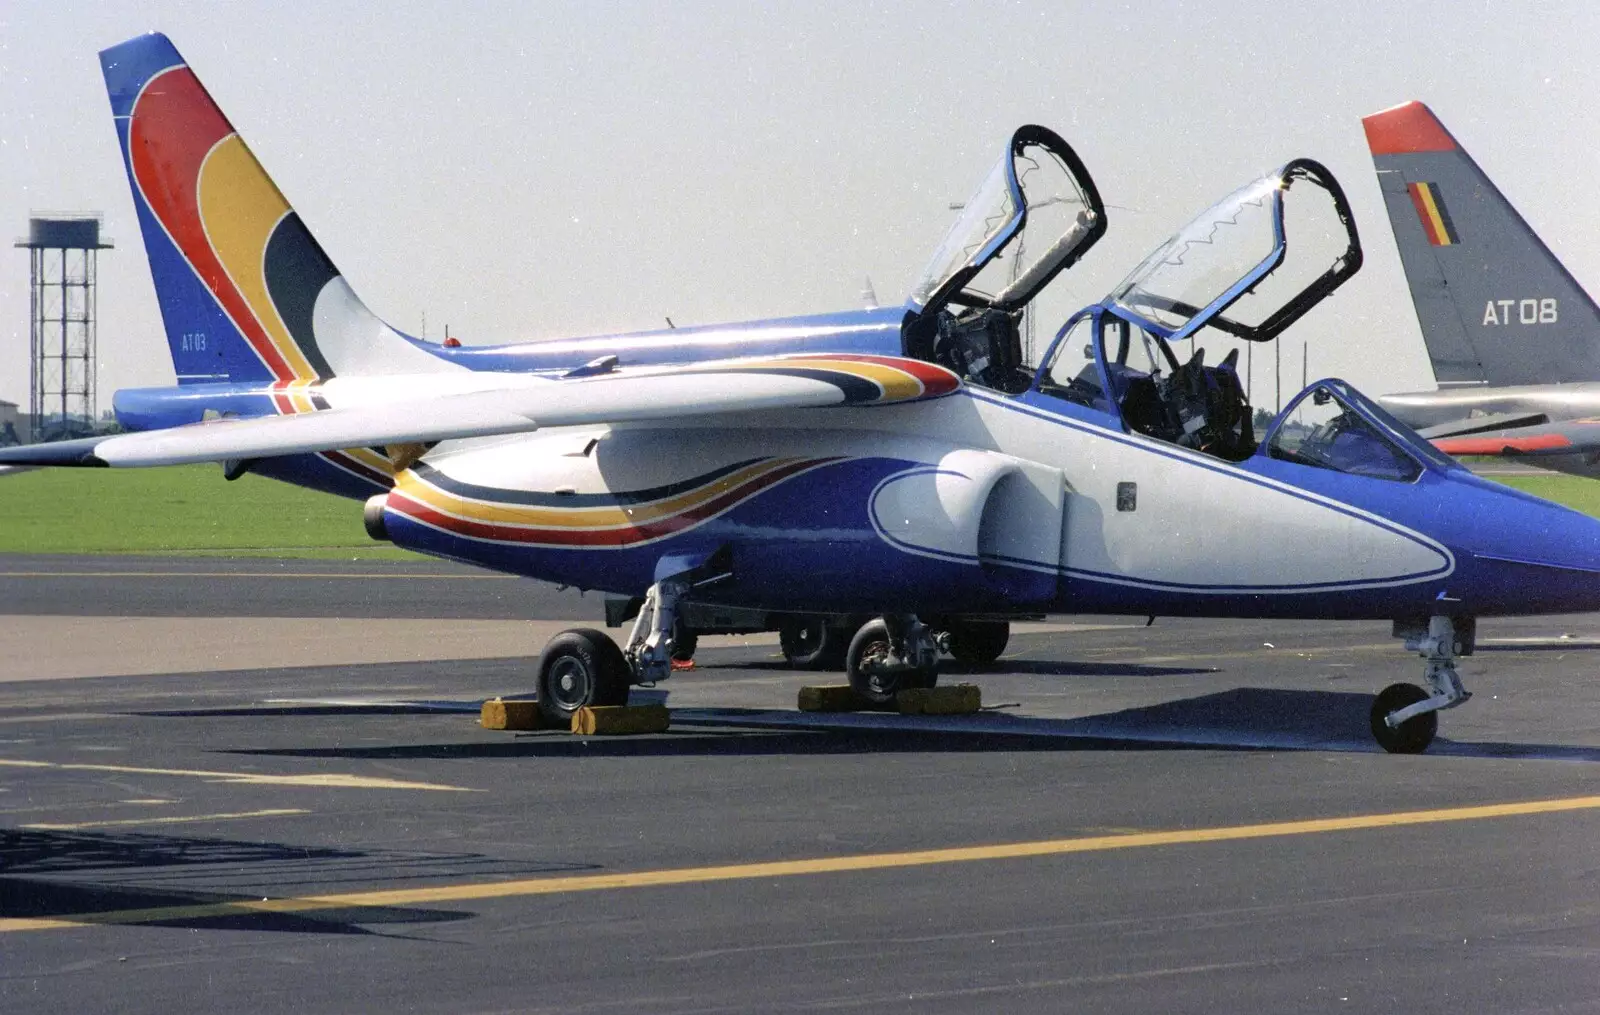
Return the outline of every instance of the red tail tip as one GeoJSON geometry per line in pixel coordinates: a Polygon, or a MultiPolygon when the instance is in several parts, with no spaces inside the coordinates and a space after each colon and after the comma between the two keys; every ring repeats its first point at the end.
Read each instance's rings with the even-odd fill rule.
{"type": "Polygon", "coordinates": [[[1425,104],[1413,100],[1365,117],[1362,121],[1371,153],[1375,155],[1387,155],[1434,151],[1450,151],[1457,147],[1454,140],[1425,104]]]}

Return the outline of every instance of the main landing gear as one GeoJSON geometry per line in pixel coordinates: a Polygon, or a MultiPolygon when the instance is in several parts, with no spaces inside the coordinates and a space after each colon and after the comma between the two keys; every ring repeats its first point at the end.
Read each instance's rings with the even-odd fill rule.
{"type": "Polygon", "coordinates": [[[901,689],[934,687],[936,683],[939,646],[933,630],[911,614],[893,614],[867,622],[855,635],[846,654],[846,671],[850,685],[857,694],[876,704],[890,704],[901,689]]]}
{"type": "Polygon", "coordinates": [[[1456,657],[1471,654],[1475,637],[1475,624],[1472,618],[1431,617],[1426,628],[1405,629],[1397,622],[1396,635],[1405,638],[1406,649],[1419,653],[1426,661],[1424,677],[1428,690],[1413,684],[1397,683],[1385,688],[1375,698],[1370,714],[1371,731],[1378,742],[1389,753],[1414,754],[1424,752],[1436,736],[1439,710],[1456,707],[1470,698],[1455,668],[1456,657]]]}
{"type": "Polygon", "coordinates": [[[562,631],[549,642],[540,658],[538,672],[538,698],[543,715],[554,724],[566,723],[583,706],[627,705],[631,684],[651,685],[670,676],[674,657],[692,657],[694,646],[677,644],[685,629],[676,623],[678,599],[692,587],[691,581],[681,578],[660,581],[650,587],[624,648],[620,648],[605,633],[587,628],[562,631]]]}

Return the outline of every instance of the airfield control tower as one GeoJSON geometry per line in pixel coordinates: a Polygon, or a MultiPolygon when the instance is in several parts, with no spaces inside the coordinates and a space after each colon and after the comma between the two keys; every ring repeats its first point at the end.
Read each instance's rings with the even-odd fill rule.
{"type": "Polygon", "coordinates": [[[14,245],[30,251],[30,385],[28,441],[74,437],[92,430],[96,423],[97,265],[98,251],[113,246],[101,237],[99,214],[40,215],[30,219],[28,236],[14,245]]]}

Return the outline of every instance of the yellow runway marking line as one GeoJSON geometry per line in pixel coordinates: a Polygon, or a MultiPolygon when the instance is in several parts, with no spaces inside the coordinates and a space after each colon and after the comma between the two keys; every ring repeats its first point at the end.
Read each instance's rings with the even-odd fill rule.
{"type": "Polygon", "coordinates": [[[67,577],[122,578],[313,578],[399,580],[480,580],[515,581],[519,576],[502,574],[370,573],[342,572],[218,572],[164,571],[0,571],[0,578],[54,578],[67,577]]]}
{"type": "Polygon", "coordinates": [[[371,777],[344,773],[321,773],[298,775],[170,769],[77,763],[58,763],[12,759],[0,759],[0,767],[44,769],[70,771],[89,771],[202,778],[213,782],[241,784],[336,788],[387,789],[458,792],[483,792],[465,787],[371,777]]]}
{"type": "Polygon", "coordinates": [[[270,817],[279,817],[311,814],[307,809],[292,808],[288,809],[267,809],[255,811],[183,816],[167,816],[71,823],[42,823],[26,824],[20,827],[30,830],[64,831],[147,825],[190,823],[270,817]]]}
{"type": "Polygon", "coordinates": [[[299,914],[341,909],[409,906],[611,890],[910,868],[945,864],[1047,857],[1125,849],[1226,842],[1447,823],[1600,809],[1600,795],[1570,798],[1221,827],[1122,834],[924,850],[592,875],[581,875],[297,897],[63,915],[58,917],[0,919],[0,933],[225,917],[246,914],[299,914]]]}

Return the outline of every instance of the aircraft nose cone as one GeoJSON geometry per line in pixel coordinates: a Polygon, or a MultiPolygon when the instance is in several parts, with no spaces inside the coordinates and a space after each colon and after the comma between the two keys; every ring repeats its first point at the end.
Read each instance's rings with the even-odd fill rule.
{"type": "Polygon", "coordinates": [[[1470,482],[1477,488],[1469,509],[1458,513],[1451,522],[1458,528],[1458,538],[1450,540],[1457,553],[1457,580],[1452,581],[1451,593],[1470,602],[1479,613],[1528,614],[1600,611],[1600,520],[1522,492],[1474,477],[1470,482]]]}

